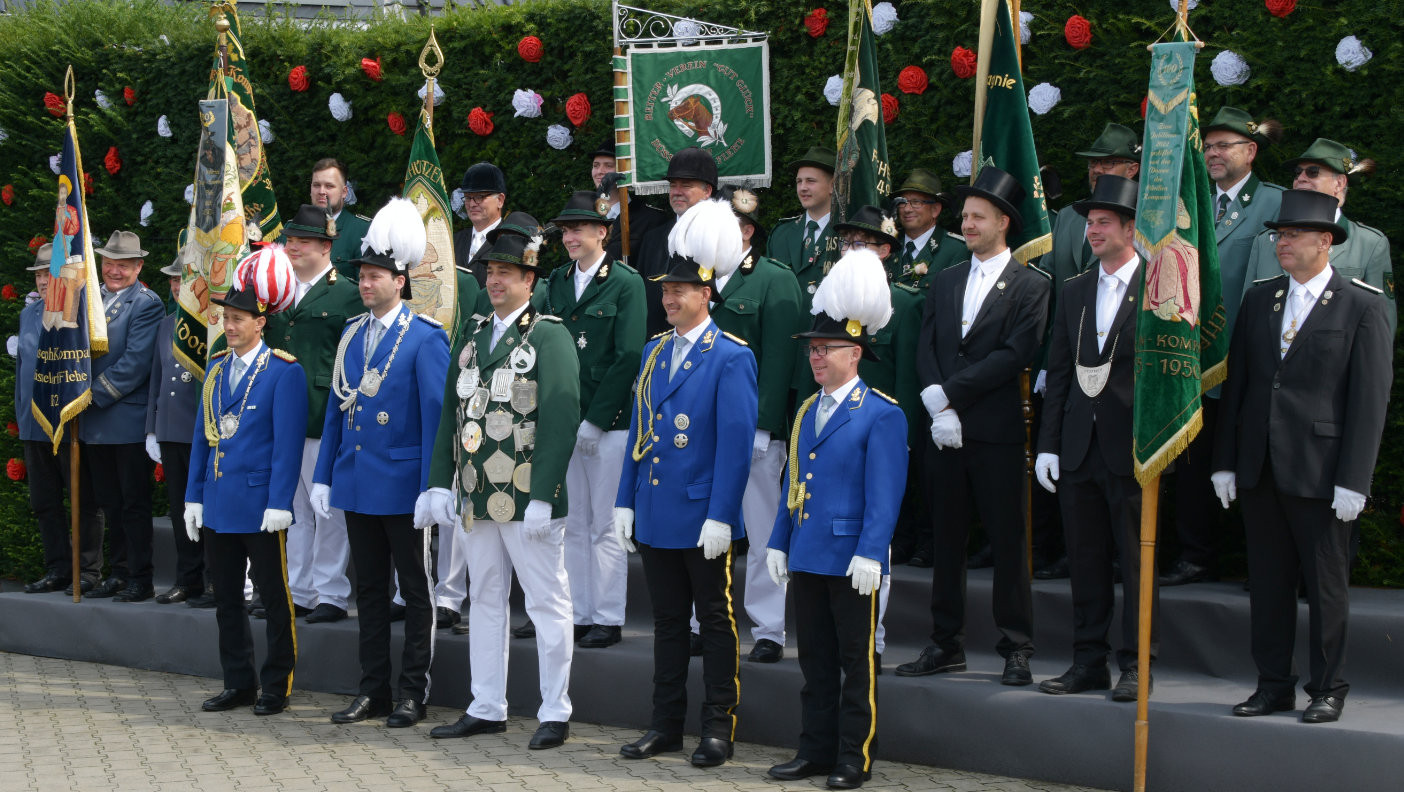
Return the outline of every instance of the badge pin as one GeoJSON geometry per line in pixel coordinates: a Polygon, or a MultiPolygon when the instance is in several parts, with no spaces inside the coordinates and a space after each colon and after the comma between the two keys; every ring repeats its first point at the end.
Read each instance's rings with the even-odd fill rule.
{"type": "Polygon", "coordinates": [[[680,449],[685,448],[688,444],[688,435],[681,433],[675,435],[673,441],[675,446],[680,449]]]}
{"type": "Polygon", "coordinates": [[[578,349],[582,350],[586,348],[587,344],[587,340],[584,332],[581,333],[576,342],[578,349]]]}
{"type": "Polygon", "coordinates": [[[476,453],[481,446],[483,438],[483,430],[481,425],[475,421],[470,421],[463,426],[461,433],[461,439],[462,445],[465,451],[470,454],[476,453]]]}
{"type": "Polygon", "coordinates": [[[513,377],[512,371],[507,368],[499,368],[492,374],[490,389],[491,401],[505,402],[511,398],[510,389],[513,377]]]}
{"type": "Polygon", "coordinates": [[[473,492],[476,488],[477,478],[477,473],[476,468],[470,462],[463,465],[460,475],[460,485],[463,491],[469,493],[473,492]]]}
{"type": "Polygon", "coordinates": [[[467,404],[465,411],[468,418],[472,420],[481,419],[484,415],[490,399],[489,390],[480,386],[473,393],[467,404]]]}
{"type": "Polygon", "coordinates": [[[499,449],[493,453],[483,465],[483,471],[489,483],[496,484],[505,484],[511,480],[515,466],[511,458],[499,449]]]}
{"type": "Polygon", "coordinates": [[[1279,303],[1275,303],[1273,307],[1273,311],[1276,312],[1281,310],[1281,304],[1279,303]]]}
{"type": "Polygon", "coordinates": [[[516,510],[512,496],[504,492],[495,492],[489,497],[486,505],[489,518],[498,523],[504,523],[511,522],[516,510]]]}
{"type": "Polygon", "coordinates": [[[383,426],[388,424],[390,417],[386,411],[379,411],[376,417],[377,423],[383,426]]]}
{"type": "Polygon", "coordinates": [[[685,414],[680,413],[675,417],[674,422],[675,427],[679,430],[685,430],[690,426],[690,418],[685,414]]]}
{"type": "Polygon", "coordinates": [[[685,361],[683,365],[684,370],[689,370],[692,366],[692,362],[690,361],[685,361]]]}
{"type": "Polygon", "coordinates": [[[512,408],[522,415],[526,415],[534,411],[537,406],[537,382],[528,380],[520,379],[513,382],[510,389],[511,393],[510,402],[512,408]]]}
{"type": "Polygon", "coordinates": [[[180,377],[182,382],[187,383],[191,382],[193,379],[193,375],[188,371],[182,371],[180,377]]]}
{"type": "Polygon", "coordinates": [[[515,448],[519,451],[529,451],[534,448],[535,426],[535,422],[523,422],[513,428],[513,435],[515,448]]]}
{"type": "Polygon", "coordinates": [[[1274,295],[1274,299],[1281,299],[1284,295],[1284,290],[1278,289],[1274,295]]]}
{"type": "Polygon", "coordinates": [[[1006,287],[1006,283],[1003,281],[998,281],[996,284],[996,289],[1003,291],[1006,287]]]}
{"type": "Polygon", "coordinates": [[[811,296],[815,293],[817,289],[817,285],[813,283],[809,283],[807,287],[807,291],[811,296]]]}
{"type": "Polygon", "coordinates": [[[531,470],[532,466],[529,462],[517,466],[512,475],[512,481],[516,489],[524,493],[530,493],[531,470]]]}
{"type": "Polygon", "coordinates": [[[513,425],[511,413],[501,409],[497,409],[486,417],[485,424],[485,430],[488,437],[499,443],[511,434],[513,425]]]}
{"type": "Polygon", "coordinates": [[[523,374],[529,371],[534,367],[536,360],[536,351],[529,345],[525,344],[513,350],[509,358],[509,365],[512,371],[517,374],[523,374]]]}

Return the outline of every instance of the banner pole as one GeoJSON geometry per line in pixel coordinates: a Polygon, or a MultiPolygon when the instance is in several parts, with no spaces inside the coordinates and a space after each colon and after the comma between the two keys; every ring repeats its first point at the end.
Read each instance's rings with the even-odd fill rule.
{"type": "Polygon", "coordinates": [[[1142,486],[1140,546],[1140,572],[1138,634],[1138,671],[1139,677],[1135,731],[1134,792],[1144,792],[1146,785],[1146,775],[1148,752],[1148,702],[1151,683],[1150,652],[1153,587],[1155,583],[1155,551],[1157,543],[1157,522],[1160,476],[1157,474],[1142,486]]]}
{"type": "Polygon", "coordinates": [[[80,570],[80,508],[81,486],[78,434],[80,416],[75,416],[69,424],[70,440],[70,515],[72,568],[71,578],[74,603],[80,603],[82,596],[80,570]]]}

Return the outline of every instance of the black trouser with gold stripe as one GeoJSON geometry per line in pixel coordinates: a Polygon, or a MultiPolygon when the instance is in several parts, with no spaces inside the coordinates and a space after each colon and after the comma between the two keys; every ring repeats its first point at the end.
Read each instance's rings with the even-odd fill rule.
{"type": "Polygon", "coordinates": [[[288,587],[285,542],[285,532],[221,533],[205,529],[201,536],[211,544],[210,575],[215,591],[216,615],[219,632],[219,650],[225,688],[250,689],[261,686],[264,693],[286,697],[290,694],[297,651],[291,596],[288,587]],[[267,657],[256,676],[254,665],[254,646],[243,596],[245,569],[261,596],[266,612],[267,657]]]}
{"type": "Polygon", "coordinates": [[[794,625],[804,686],[801,691],[802,727],[797,757],[820,765],[849,764],[870,772],[876,743],[875,633],[877,622],[877,591],[863,597],[853,587],[849,577],[792,572],[788,586],[794,605],[794,625]]]}
{"type": "Polygon", "coordinates": [[[706,560],[701,549],[659,549],[639,542],[638,547],[642,560],[654,618],[654,671],[653,714],[650,728],[671,736],[681,736],[686,713],[687,682],[690,657],[690,619],[695,608],[703,644],[704,698],[701,711],[701,736],[734,740],[736,721],[735,710],[739,700],[739,645],[731,591],[731,549],[716,559],[706,560]]]}

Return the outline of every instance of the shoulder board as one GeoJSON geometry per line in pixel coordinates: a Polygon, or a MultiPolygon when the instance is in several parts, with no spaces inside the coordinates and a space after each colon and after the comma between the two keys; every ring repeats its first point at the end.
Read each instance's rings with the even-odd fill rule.
{"type": "Polygon", "coordinates": [[[787,217],[783,217],[776,223],[779,225],[785,223],[794,221],[798,221],[803,215],[801,214],[787,217]]]}
{"type": "Polygon", "coordinates": [[[414,313],[413,317],[423,321],[436,328],[442,328],[443,326],[442,322],[430,316],[420,313],[414,313]]]}
{"type": "Polygon", "coordinates": [[[359,213],[353,212],[353,215],[357,218],[368,223],[371,222],[372,218],[366,216],[359,213]]]}
{"type": "Polygon", "coordinates": [[[1252,284],[1256,285],[1270,282],[1287,277],[1286,272],[1278,275],[1266,278],[1254,280],[1252,284]]]}
{"type": "MultiPolygon", "coordinates": [[[[1356,228],[1357,232],[1361,231],[1373,234],[1382,237],[1386,236],[1381,231],[1376,228],[1353,220],[1349,220],[1356,228]]],[[[1342,220],[1347,219],[1343,217],[1342,220]]]]}
{"type": "Polygon", "coordinates": [[[1351,282],[1355,285],[1364,289],[1370,292],[1383,295],[1384,291],[1381,289],[1373,286],[1362,281],[1357,278],[1353,278],[1351,282]]]}
{"type": "MultiPolygon", "coordinates": [[[[1088,269],[1070,276],[1063,281],[1066,283],[1086,275],[1091,272],[1095,271],[1096,268],[1089,267],[1088,269]]],[[[1040,273],[1044,271],[1039,268],[1040,273]]]]}
{"type": "Polygon", "coordinates": [[[748,346],[748,343],[743,339],[728,332],[723,331],[723,335],[733,341],[742,346],[748,346]]]}
{"type": "Polygon", "coordinates": [[[298,360],[293,354],[282,349],[276,348],[272,348],[273,355],[289,363],[294,363],[298,360]]]}
{"type": "Polygon", "coordinates": [[[759,261],[767,262],[772,266],[791,272],[794,270],[789,263],[767,256],[761,256],[759,261]]]}
{"type": "Polygon", "coordinates": [[[613,266],[623,271],[634,274],[639,274],[637,270],[628,264],[616,260],[613,264],[613,266]]]}
{"type": "Polygon", "coordinates": [[[362,312],[362,313],[347,317],[346,321],[347,325],[357,321],[368,314],[368,312],[362,312]]]}
{"type": "Polygon", "coordinates": [[[898,405],[898,400],[895,398],[875,388],[869,387],[869,392],[878,396],[894,405],[898,405]]]}
{"type": "Polygon", "coordinates": [[[669,334],[670,331],[663,331],[653,336],[649,339],[650,341],[660,339],[669,334]]]}
{"type": "MultiPolygon", "coordinates": [[[[1025,270],[1030,271],[1039,275],[1048,280],[1052,281],[1052,275],[1049,273],[1034,265],[1030,264],[1023,266],[1025,270]]],[[[1091,271],[1090,267],[1087,271],[1091,271]]]]}
{"type": "Polygon", "coordinates": [[[212,361],[228,354],[230,350],[227,347],[211,355],[209,359],[212,361]]]}
{"type": "Polygon", "coordinates": [[[952,232],[946,232],[947,237],[959,242],[964,242],[963,236],[956,234],[952,232]]]}
{"type": "Polygon", "coordinates": [[[912,284],[904,283],[893,283],[893,287],[910,293],[915,295],[921,293],[921,290],[912,284]]]}

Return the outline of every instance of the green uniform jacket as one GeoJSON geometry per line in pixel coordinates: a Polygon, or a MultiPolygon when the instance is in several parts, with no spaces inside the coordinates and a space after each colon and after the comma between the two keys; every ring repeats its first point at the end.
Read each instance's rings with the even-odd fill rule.
{"type": "Polygon", "coordinates": [[[1243,295],[1251,285],[1250,270],[1250,253],[1255,238],[1264,228],[1264,222],[1276,219],[1280,209],[1283,187],[1260,182],[1256,175],[1251,175],[1234,201],[1230,202],[1222,220],[1215,225],[1222,289],[1222,299],[1227,312],[1226,331],[1232,332],[1243,295]]]}
{"type": "Polygon", "coordinates": [[[572,340],[578,358],[580,381],[580,410],[582,419],[605,431],[628,429],[630,417],[625,411],[629,407],[633,380],[639,368],[645,337],[646,311],[643,280],[635,270],[617,261],[604,261],[577,301],[575,295],[575,266],[573,262],[557,267],[551,274],[544,290],[547,313],[559,317],[572,340]]]}
{"type": "MultiPolygon", "coordinates": [[[[809,317],[812,304],[812,297],[832,261],[838,258],[838,240],[833,233],[834,219],[832,215],[809,253],[804,252],[803,243],[808,214],[782,219],[768,236],[767,255],[789,266],[795,276],[800,288],[801,296],[800,308],[802,317],[809,317]]],[[[799,393],[808,394],[814,384],[804,348],[799,346],[794,366],[792,388],[799,393]]]]}
{"type": "Polygon", "coordinates": [[[361,256],[363,239],[369,228],[370,218],[352,212],[344,208],[337,219],[338,234],[332,245],[331,252],[332,263],[340,274],[354,283],[358,280],[358,268],[349,263],[361,256]]]}
{"type": "Polygon", "coordinates": [[[1038,370],[1045,369],[1052,324],[1051,318],[1056,316],[1056,306],[1065,282],[1089,269],[1097,261],[1086,239],[1086,218],[1068,205],[1056,214],[1053,230],[1052,246],[1051,251],[1038,259],[1037,268],[1052,278],[1048,314],[1050,320],[1035,368],[1035,376],[1038,370]]]}
{"type": "Polygon", "coordinates": [[[552,505],[552,518],[562,518],[567,514],[566,472],[580,422],[579,376],[577,359],[570,335],[555,317],[546,316],[529,306],[503,335],[491,353],[492,320],[481,321],[470,338],[467,333],[454,346],[445,387],[445,395],[429,473],[429,487],[451,489],[455,483],[456,466],[472,465],[476,484],[471,491],[464,488],[464,476],[458,476],[459,494],[471,498],[473,520],[489,519],[486,505],[491,494],[501,491],[512,495],[515,508],[511,521],[521,521],[530,500],[540,500],[552,505]],[[537,352],[533,367],[516,378],[537,382],[536,408],[522,415],[507,402],[489,401],[485,415],[476,421],[464,417],[464,426],[474,422],[482,430],[479,447],[470,455],[459,437],[459,414],[468,401],[457,396],[457,384],[466,343],[475,344],[482,387],[489,387],[495,370],[509,365],[510,353],[521,345],[523,335],[529,331],[528,343],[537,352]],[[487,417],[498,411],[508,412],[514,426],[535,422],[535,445],[531,448],[517,448],[513,431],[497,442],[485,433],[487,417]],[[524,482],[490,483],[483,466],[498,450],[511,459],[514,473],[524,463],[532,464],[524,482]],[[525,491],[517,483],[528,484],[525,491]]]}
{"type": "Polygon", "coordinates": [[[891,282],[912,285],[924,292],[938,272],[968,259],[968,249],[963,238],[956,234],[945,232],[937,226],[926,244],[919,250],[910,265],[904,268],[899,265],[901,249],[905,244],[905,238],[899,238],[898,246],[889,258],[887,267],[891,282]]]}
{"type": "Polygon", "coordinates": [[[265,340],[270,346],[290,352],[305,371],[308,396],[307,438],[319,438],[322,432],[336,350],[348,318],[366,312],[358,291],[353,281],[339,275],[334,267],[313,285],[297,306],[268,317],[264,332],[265,340]]]}
{"type": "Polygon", "coordinates": [[[788,266],[771,258],[748,254],[722,290],[723,301],[712,308],[712,318],[723,331],[743,339],[755,355],[758,366],[758,428],[782,440],[788,438],[788,402],[797,358],[795,333],[808,329],[808,317],[801,313],[801,291],[793,273],[788,266]]]}
{"type": "MultiPolygon", "coordinates": [[[[1329,257],[1331,266],[1346,280],[1357,279],[1382,291],[1389,303],[1387,315],[1391,337],[1396,333],[1397,313],[1392,272],[1392,262],[1387,238],[1377,229],[1351,221],[1342,214],[1338,220],[1348,233],[1346,241],[1331,248],[1329,257]]],[[[1248,279],[1250,283],[1284,274],[1277,260],[1275,246],[1268,238],[1269,231],[1262,231],[1255,239],[1250,252],[1248,279]]]]}
{"type": "MultiPolygon", "coordinates": [[[[894,314],[887,324],[875,334],[868,336],[869,345],[881,360],[875,361],[864,359],[859,363],[859,376],[870,387],[895,399],[908,420],[908,448],[921,448],[920,442],[930,424],[929,418],[923,419],[925,411],[920,398],[920,385],[916,367],[916,350],[920,339],[925,296],[915,286],[894,283],[890,288],[894,314]]],[[[811,378],[811,393],[815,387],[811,378]]]]}

